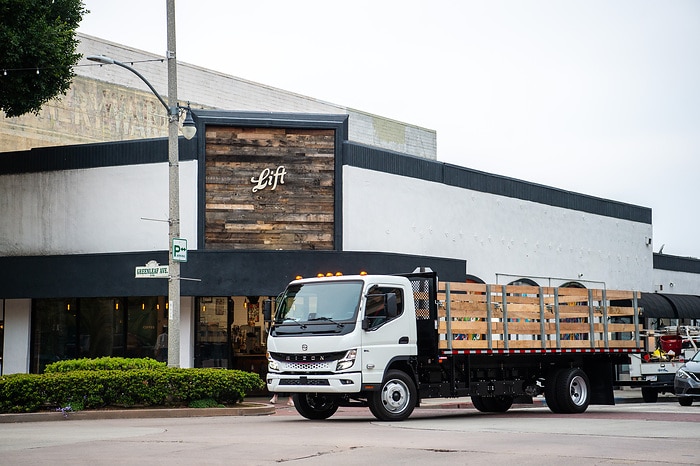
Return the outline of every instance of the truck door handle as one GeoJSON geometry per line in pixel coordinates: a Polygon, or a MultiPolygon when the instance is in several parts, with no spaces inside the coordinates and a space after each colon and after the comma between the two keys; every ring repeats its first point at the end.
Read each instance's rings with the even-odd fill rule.
{"type": "Polygon", "coordinates": [[[404,336],[400,338],[398,342],[400,344],[408,344],[409,342],[409,338],[408,336],[404,336]]]}

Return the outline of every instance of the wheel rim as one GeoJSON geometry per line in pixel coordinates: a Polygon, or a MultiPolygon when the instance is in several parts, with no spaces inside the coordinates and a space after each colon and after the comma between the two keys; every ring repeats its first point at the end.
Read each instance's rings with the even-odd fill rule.
{"type": "Polygon", "coordinates": [[[387,412],[394,413],[399,413],[406,409],[408,405],[410,394],[408,386],[400,380],[390,380],[384,386],[382,392],[382,403],[387,412]]]}
{"type": "Polygon", "coordinates": [[[586,402],[588,398],[588,391],[586,383],[584,379],[580,376],[576,376],[571,379],[569,390],[571,401],[577,406],[583,406],[586,402]]]}
{"type": "Polygon", "coordinates": [[[329,409],[332,405],[331,401],[328,397],[315,395],[307,395],[307,402],[310,407],[315,410],[320,411],[329,409]]]}

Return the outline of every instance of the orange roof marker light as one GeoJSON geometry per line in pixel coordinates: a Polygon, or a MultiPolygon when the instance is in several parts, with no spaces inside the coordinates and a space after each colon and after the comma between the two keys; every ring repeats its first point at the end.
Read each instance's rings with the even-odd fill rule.
{"type": "Polygon", "coordinates": [[[361,276],[363,276],[367,275],[367,272],[366,271],[362,271],[358,274],[361,276]]]}
{"type": "Polygon", "coordinates": [[[298,275],[295,277],[295,280],[301,280],[303,277],[304,276],[298,275]]]}
{"type": "Polygon", "coordinates": [[[338,272],[335,273],[335,276],[343,276],[343,273],[338,271],[338,272]]]}

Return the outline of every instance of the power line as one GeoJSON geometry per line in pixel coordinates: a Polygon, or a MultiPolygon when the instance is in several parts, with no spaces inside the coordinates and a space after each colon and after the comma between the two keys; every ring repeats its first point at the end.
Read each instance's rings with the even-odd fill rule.
{"type": "MultiPolygon", "coordinates": [[[[0,76],[6,76],[14,72],[34,72],[38,75],[42,73],[40,72],[56,68],[51,66],[45,67],[34,67],[12,68],[8,68],[0,66],[1,71],[0,76]]],[[[161,59],[151,59],[132,61],[124,62],[132,65],[140,63],[156,62],[160,62],[162,63],[166,60],[163,58],[161,59]]],[[[83,64],[72,65],[73,68],[78,67],[86,67],[103,66],[102,64],[96,63],[87,63],[83,64]]]]}

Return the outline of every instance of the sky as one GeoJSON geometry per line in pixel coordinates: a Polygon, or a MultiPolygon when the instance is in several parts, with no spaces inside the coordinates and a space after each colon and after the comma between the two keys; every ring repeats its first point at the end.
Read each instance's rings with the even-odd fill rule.
{"type": "MultiPolygon", "coordinates": [[[[653,251],[700,259],[700,93],[700,1],[694,0],[397,0],[337,2],[326,0],[264,0],[243,2],[227,0],[176,0],[177,57],[180,61],[437,131],[437,157],[439,161],[653,209],[653,251]]],[[[166,55],[166,0],[84,0],[88,11],[77,31],[146,51],[166,55]]]]}

